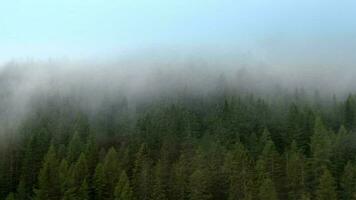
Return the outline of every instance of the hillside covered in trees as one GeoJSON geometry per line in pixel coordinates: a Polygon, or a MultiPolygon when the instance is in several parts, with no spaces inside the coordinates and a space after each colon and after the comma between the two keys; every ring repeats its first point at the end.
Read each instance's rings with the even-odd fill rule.
{"type": "Polygon", "coordinates": [[[356,199],[356,96],[326,94],[299,88],[288,90],[276,86],[273,90],[266,90],[262,93],[250,88],[247,83],[228,82],[223,76],[215,75],[216,81],[209,86],[209,90],[200,93],[190,91],[191,87],[170,88],[164,92],[134,101],[124,93],[110,91],[113,95],[98,93],[90,95],[103,97],[94,105],[84,96],[77,95],[78,91],[83,92],[83,87],[63,96],[61,91],[51,88],[51,94],[39,92],[26,103],[27,113],[18,119],[19,112],[10,113],[9,104],[21,100],[29,94],[18,95],[10,101],[8,97],[13,94],[5,88],[15,85],[12,81],[22,79],[10,73],[11,76],[2,74],[0,85],[1,138],[0,153],[0,199],[34,200],[164,200],[168,199],[177,200],[286,200],[313,200],[356,199]]]}

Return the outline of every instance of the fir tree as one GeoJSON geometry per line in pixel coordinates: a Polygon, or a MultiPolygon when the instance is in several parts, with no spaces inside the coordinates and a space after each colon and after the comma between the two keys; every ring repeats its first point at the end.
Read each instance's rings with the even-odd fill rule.
{"type": "Polygon", "coordinates": [[[105,157],[103,165],[103,170],[105,174],[104,178],[105,186],[107,191],[106,193],[108,194],[107,198],[110,199],[114,198],[112,196],[114,193],[115,186],[118,180],[117,180],[120,174],[120,164],[118,159],[118,155],[115,149],[113,148],[111,148],[105,157]]]}
{"type": "Polygon", "coordinates": [[[58,170],[59,161],[58,161],[55,150],[53,146],[51,146],[44,160],[43,166],[39,174],[38,183],[38,188],[35,192],[35,199],[38,200],[44,200],[51,199],[55,200],[61,198],[60,194],[61,194],[58,170]]]}
{"type": "Polygon", "coordinates": [[[105,176],[105,172],[104,172],[102,163],[99,163],[96,168],[94,178],[94,183],[95,195],[96,199],[104,199],[104,197],[108,196],[108,195],[106,191],[105,176]]]}
{"type": "Polygon", "coordinates": [[[326,167],[323,167],[323,172],[319,180],[319,184],[316,191],[316,195],[315,195],[317,200],[335,200],[339,198],[337,198],[336,187],[334,179],[329,171],[326,167]]]}
{"type": "Polygon", "coordinates": [[[148,156],[147,148],[145,144],[142,144],[136,156],[136,159],[134,164],[133,175],[133,179],[134,193],[138,199],[146,200],[151,198],[151,192],[152,188],[151,187],[152,183],[151,176],[151,164],[150,160],[148,156]]]}
{"type": "Polygon", "coordinates": [[[208,174],[207,170],[203,169],[196,169],[190,177],[190,187],[189,185],[190,191],[190,200],[207,200],[212,199],[212,196],[209,190],[208,185],[209,174],[208,174]]]}
{"type": "Polygon", "coordinates": [[[344,170],[341,180],[341,192],[343,199],[352,199],[356,191],[355,192],[356,184],[356,167],[353,163],[349,161],[345,167],[344,170]]]}
{"type": "Polygon", "coordinates": [[[288,193],[289,198],[287,198],[293,200],[298,200],[303,196],[304,192],[304,186],[305,170],[304,161],[303,157],[298,150],[296,142],[293,141],[290,150],[287,152],[286,157],[287,162],[286,163],[286,171],[288,187],[289,195],[288,193]]]}
{"type": "Polygon", "coordinates": [[[239,141],[234,147],[233,151],[227,153],[225,160],[224,167],[224,171],[228,179],[229,188],[228,195],[230,200],[237,199],[248,199],[252,197],[253,179],[252,162],[249,157],[247,152],[242,144],[239,141]]]}
{"type": "Polygon", "coordinates": [[[114,194],[115,200],[132,200],[133,198],[133,193],[132,189],[130,185],[130,183],[125,171],[123,171],[120,176],[119,180],[115,188],[115,190],[114,194]]]}
{"type": "Polygon", "coordinates": [[[259,194],[258,192],[259,199],[268,200],[276,200],[278,199],[276,190],[273,181],[269,178],[267,178],[263,180],[262,183],[259,188],[259,194]]]}

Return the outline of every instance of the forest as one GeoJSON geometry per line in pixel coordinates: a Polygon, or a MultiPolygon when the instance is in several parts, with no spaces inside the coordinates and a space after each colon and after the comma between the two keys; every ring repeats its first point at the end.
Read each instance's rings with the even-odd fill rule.
{"type": "Polygon", "coordinates": [[[65,95],[59,90],[51,89],[51,94],[37,92],[26,105],[27,111],[21,119],[12,118],[9,109],[9,103],[22,100],[27,94],[14,98],[10,102],[8,98],[12,93],[8,88],[22,77],[2,73],[0,79],[0,113],[1,118],[0,165],[0,199],[13,200],[204,200],[317,200],[356,199],[356,98],[354,94],[335,95],[331,92],[325,93],[301,87],[286,89],[279,87],[260,93],[241,83],[237,86],[222,75],[216,74],[215,81],[209,85],[209,90],[202,92],[191,91],[189,86],[170,88],[168,92],[133,101],[128,93],[110,90],[114,95],[108,95],[97,93],[91,95],[103,96],[101,101],[95,105],[95,109],[87,109],[92,107],[85,95],[77,95],[78,91],[65,95]]]}

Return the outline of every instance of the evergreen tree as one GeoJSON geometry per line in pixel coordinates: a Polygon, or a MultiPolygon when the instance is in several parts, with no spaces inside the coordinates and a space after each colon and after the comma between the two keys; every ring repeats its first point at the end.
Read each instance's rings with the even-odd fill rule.
{"type": "Polygon", "coordinates": [[[345,122],[345,125],[348,130],[350,130],[354,129],[355,121],[356,120],[355,115],[356,107],[354,97],[351,95],[349,95],[345,103],[345,114],[344,118],[345,122]]]}
{"type": "Polygon", "coordinates": [[[315,195],[317,200],[335,200],[339,198],[337,198],[336,187],[334,179],[329,171],[326,167],[323,167],[323,172],[319,180],[319,184],[316,191],[316,195],[315,195]]]}
{"type": "Polygon", "coordinates": [[[209,190],[208,185],[208,181],[209,175],[206,169],[198,169],[194,171],[190,178],[190,200],[207,200],[212,199],[212,196],[209,190]]]}
{"type": "Polygon", "coordinates": [[[178,162],[174,165],[173,170],[173,188],[172,186],[173,194],[173,199],[182,200],[184,200],[188,198],[190,189],[189,186],[189,181],[191,173],[192,164],[189,155],[188,156],[186,152],[183,152],[180,156],[178,162]]]}
{"type": "Polygon", "coordinates": [[[253,194],[253,179],[252,162],[249,157],[247,152],[242,144],[239,141],[234,147],[232,151],[227,153],[225,160],[224,167],[224,171],[227,177],[229,186],[228,195],[230,200],[237,199],[250,199],[253,194]]]}
{"type": "Polygon", "coordinates": [[[315,121],[314,133],[311,139],[311,149],[312,157],[309,161],[309,172],[308,174],[309,178],[308,182],[309,192],[313,191],[315,188],[315,186],[319,185],[318,178],[322,175],[323,171],[323,166],[330,166],[330,159],[332,147],[332,145],[329,131],[326,129],[320,117],[318,117],[315,121]]]}
{"type": "Polygon", "coordinates": [[[278,199],[276,190],[273,182],[270,178],[266,178],[266,179],[262,181],[262,183],[259,188],[259,194],[258,192],[259,199],[268,200],[276,200],[278,199]]]}
{"type": "Polygon", "coordinates": [[[292,142],[291,149],[287,152],[286,157],[286,171],[288,187],[289,194],[288,195],[290,200],[297,200],[301,199],[305,191],[304,190],[304,186],[305,170],[304,161],[303,157],[298,150],[296,142],[292,142]]]}
{"type": "Polygon", "coordinates": [[[94,178],[94,182],[95,196],[96,198],[94,199],[105,199],[106,195],[107,197],[108,195],[106,191],[105,176],[105,172],[104,172],[102,163],[99,163],[96,168],[94,178]]]}
{"type": "Polygon", "coordinates": [[[59,166],[58,173],[58,177],[60,184],[61,196],[64,196],[67,191],[69,188],[69,178],[68,180],[69,173],[69,169],[68,162],[64,159],[63,158],[59,166]]]}
{"type": "Polygon", "coordinates": [[[132,200],[133,198],[133,193],[132,189],[130,185],[130,183],[125,171],[123,171],[120,176],[119,180],[115,188],[115,190],[114,194],[115,200],[132,200]]]}
{"type": "Polygon", "coordinates": [[[84,180],[80,186],[79,191],[78,189],[77,198],[75,199],[82,200],[88,200],[89,198],[89,189],[88,184],[85,178],[84,180]]]}
{"type": "Polygon", "coordinates": [[[153,189],[152,198],[158,200],[167,200],[168,198],[167,180],[165,176],[166,174],[164,173],[165,169],[164,163],[160,160],[157,164],[155,169],[155,173],[153,189]]]}
{"type": "Polygon", "coordinates": [[[150,160],[148,156],[147,148],[145,144],[142,144],[136,156],[136,159],[134,164],[133,175],[133,183],[134,193],[138,199],[147,200],[151,198],[151,192],[152,188],[151,187],[152,183],[151,172],[151,164],[150,160]]]}
{"type": "Polygon", "coordinates": [[[67,155],[67,159],[69,163],[76,161],[79,157],[81,153],[82,153],[84,149],[84,145],[80,136],[79,132],[75,132],[68,146],[67,155]]]}
{"type": "Polygon", "coordinates": [[[88,171],[86,159],[84,153],[82,153],[79,157],[76,163],[74,163],[69,170],[68,185],[68,189],[66,192],[65,197],[66,195],[68,199],[75,198],[80,199],[82,194],[81,191],[83,182],[84,182],[88,183],[84,180],[86,180],[88,175],[88,171]]]}
{"type": "Polygon", "coordinates": [[[269,134],[269,131],[265,130],[262,136],[261,137],[262,144],[264,144],[264,147],[262,152],[260,155],[256,165],[258,180],[258,185],[261,185],[265,180],[269,178],[275,183],[275,187],[277,191],[281,198],[286,198],[285,196],[287,195],[285,189],[285,177],[283,160],[282,158],[276,149],[276,148],[269,134]]]}
{"type": "Polygon", "coordinates": [[[350,162],[349,161],[345,167],[341,180],[341,189],[342,198],[345,199],[352,199],[352,198],[356,192],[355,190],[356,186],[356,166],[352,163],[350,162]]]}
{"type": "Polygon", "coordinates": [[[115,186],[118,180],[117,180],[120,174],[120,164],[118,159],[118,155],[115,149],[113,148],[111,148],[105,157],[103,165],[103,170],[105,174],[104,178],[104,182],[106,190],[106,194],[109,195],[105,198],[109,199],[113,199],[113,197],[112,195],[114,194],[115,186]]]}
{"type": "Polygon", "coordinates": [[[45,200],[49,199],[53,200],[60,199],[61,197],[60,184],[59,179],[58,168],[59,162],[57,158],[54,146],[51,146],[49,150],[44,159],[43,167],[42,168],[39,174],[38,181],[38,189],[35,190],[35,199],[38,200],[45,200]]]}
{"type": "Polygon", "coordinates": [[[33,129],[34,133],[30,138],[25,149],[22,168],[21,179],[23,182],[24,189],[26,194],[26,198],[33,194],[33,188],[37,186],[38,174],[42,164],[42,160],[48,149],[49,140],[50,142],[48,131],[44,128],[40,128],[38,129],[33,129]]]}

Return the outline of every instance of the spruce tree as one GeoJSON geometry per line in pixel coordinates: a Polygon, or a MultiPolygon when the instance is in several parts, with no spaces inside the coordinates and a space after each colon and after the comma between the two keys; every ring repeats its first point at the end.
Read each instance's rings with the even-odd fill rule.
{"type": "Polygon", "coordinates": [[[336,185],[333,177],[329,170],[324,166],[323,168],[323,172],[319,179],[319,184],[317,188],[315,198],[316,196],[316,200],[337,200],[338,198],[337,199],[336,185]]]}
{"type": "Polygon", "coordinates": [[[105,198],[112,199],[113,199],[113,197],[115,186],[118,180],[118,178],[120,174],[120,164],[118,159],[118,155],[115,149],[114,148],[110,148],[110,149],[105,157],[103,165],[103,170],[105,174],[104,179],[105,186],[107,191],[106,192],[108,196],[105,198]]]}
{"type": "Polygon", "coordinates": [[[318,180],[321,175],[322,175],[323,171],[323,166],[330,166],[330,160],[331,152],[332,148],[331,137],[329,132],[324,125],[320,117],[317,117],[315,121],[314,130],[314,134],[312,135],[311,142],[311,152],[312,156],[309,160],[308,173],[309,178],[307,182],[307,184],[309,188],[309,192],[312,192],[319,183],[318,180]]]}
{"type": "Polygon", "coordinates": [[[303,195],[305,191],[304,190],[304,186],[305,170],[304,161],[303,157],[299,151],[298,151],[296,142],[294,141],[293,141],[289,151],[286,154],[286,170],[288,189],[288,199],[293,200],[299,200],[303,195]]]}
{"type": "Polygon", "coordinates": [[[133,198],[133,193],[132,189],[130,185],[130,183],[125,171],[122,171],[122,172],[120,176],[119,180],[115,188],[115,190],[114,194],[115,200],[132,200],[133,198]]]}
{"type": "Polygon", "coordinates": [[[134,193],[138,199],[147,200],[151,198],[152,182],[151,166],[151,162],[148,156],[147,148],[145,144],[142,144],[136,156],[136,159],[134,164],[133,175],[133,183],[134,193]]]}
{"type": "Polygon", "coordinates": [[[79,191],[78,189],[77,198],[75,199],[82,200],[88,200],[89,198],[89,189],[88,184],[86,180],[86,177],[80,186],[79,191]]]}
{"type": "Polygon", "coordinates": [[[212,196],[210,190],[209,192],[208,183],[209,175],[207,170],[205,169],[196,169],[190,177],[190,182],[189,186],[190,190],[190,200],[208,200],[212,199],[212,196]]]}
{"type": "Polygon", "coordinates": [[[285,189],[286,186],[285,181],[285,170],[283,160],[276,148],[271,138],[268,130],[265,130],[260,140],[264,146],[262,153],[260,155],[258,160],[256,164],[257,176],[258,181],[257,182],[258,186],[262,184],[265,180],[265,179],[269,178],[273,181],[275,185],[275,189],[276,189],[281,198],[286,198],[285,189]]]}
{"type": "Polygon", "coordinates": [[[105,172],[104,172],[102,163],[99,163],[96,168],[94,176],[94,180],[93,185],[94,183],[95,197],[97,199],[103,199],[108,195],[106,191],[105,176],[105,172]]]}
{"type": "Polygon", "coordinates": [[[85,146],[84,145],[80,136],[79,132],[75,132],[72,137],[70,142],[68,146],[67,155],[67,161],[71,163],[72,162],[76,161],[79,157],[80,155],[83,151],[85,146]]]}
{"type": "Polygon", "coordinates": [[[59,177],[58,170],[59,161],[58,161],[54,147],[55,146],[51,146],[49,150],[44,159],[43,167],[40,171],[38,179],[38,189],[35,190],[35,199],[38,200],[44,200],[51,199],[55,200],[61,198],[61,194],[59,177]]]}
{"type": "Polygon", "coordinates": [[[276,190],[273,181],[269,178],[267,178],[263,180],[261,185],[260,185],[258,194],[259,198],[259,199],[268,200],[276,200],[278,199],[276,190]]]}
{"type": "Polygon", "coordinates": [[[344,170],[343,174],[341,178],[341,184],[340,182],[341,188],[341,192],[343,200],[344,199],[352,199],[352,198],[356,192],[355,190],[356,186],[356,167],[353,163],[349,161],[345,167],[344,170]]]}
{"type": "Polygon", "coordinates": [[[59,166],[58,176],[60,184],[61,195],[64,196],[67,191],[69,188],[69,177],[68,179],[69,173],[69,169],[68,162],[64,159],[63,158],[59,166]]]}
{"type": "Polygon", "coordinates": [[[152,198],[158,200],[167,200],[168,198],[167,184],[168,184],[167,180],[165,176],[165,168],[164,164],[160,159],[157,164],[156,164],[154,176],[154,182],[152,194],[152,198]]]}
{"type": "Polygon", "coordinates": [[[230,200],[237,199],[247,199],[251,198],[253,191],[252,192],[253,184],[253,179],[252,162],[249,157],[247,152],[242,144],[239,142],[235,145],[233,150],[227,153],[224,164],[224,172],[227,177],[229,186],[228,192],[228,196],[230,200]]]}

